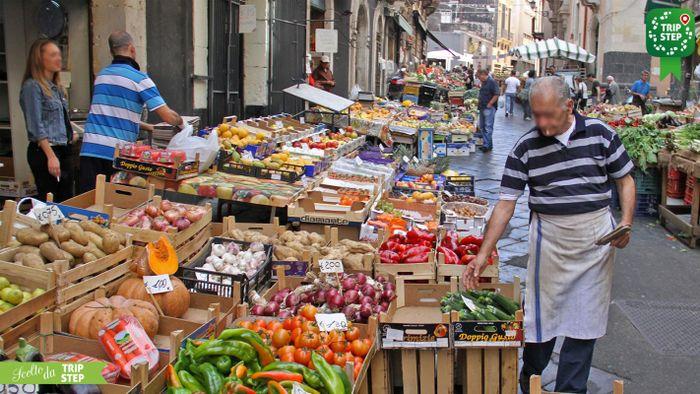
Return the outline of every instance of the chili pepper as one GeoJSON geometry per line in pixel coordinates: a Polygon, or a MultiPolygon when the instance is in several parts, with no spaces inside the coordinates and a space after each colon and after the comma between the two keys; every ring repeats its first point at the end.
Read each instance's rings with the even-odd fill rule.
{"type": "Polygon", "coordinates": [[[242,361],[231,367],[229,376],[234,376],[239,379],[244,379],[242,378],[246,376],[248,369],[242,361]]]}
{"type": "Polygon", "coordinates": [[[214,365],[207,362],[199,364],[199,370],[201,371],[202,375],[203,384],[205,388],[206,394],[219,394],[223,386],[223,377],[219,373],[217,369],[214,365]]]}
{"type": "Polygon", "coordinates": [[[175,370],[173,365],[169,364],[166,368],[166,377],[167,385],[168,387],[179,388],[183,387],[183,386],[180,380],[176,371],[175,370]]]}
{"type": "Polygon", "coordinates": [[[226,389],[227,394],[256,394],[256,391],[240,383],[231,383],[227,384],[227,391],[226,389]]]}
{"type": "Polygon", "coordinates": [[[476,255],[473,255],[467,254],[463,256],[462,257],[458,264],[461,265],[467,265],[472,261],[476,259],[476,255]]]}
{"type": "Polygon", "coordinates": [[[288,394],[287,390],[278,383],[279,382],[273,381],[268,381],[267,385],[268,393],[269,394],[288,394]]]}
{"type": "Polygon", "coordinates": [[[397,264],[399,263],[401,258],[399,254],[390,250],[384,250],[380,252],[380,259],[381,263],[386,264],[397,264]]]}
{"type": "Polygon", "coordinates": [[[456,253],[446,247],[441,246],[439,247],[438,248],[438,252],[443,254],[445,258],[445,264],[456,264],[459,262],[459,258],[456,253]]]}
{"type": "Polygon", "coordinates": [[[390,241],[394,241],[400,244],[402,244],[406,243],[406,236],[402,234],[398,233],[393,233],[390,237],[389,239],[390,241]]]}
{"type": "Polygon", "coordinates": [[[312,352],[312,361],[321,379],[328,394],[344,394],[345,390],[344,383],[322,356],[316,352],[312,352]]]}
{"type": "Polygon", "coordinates": [[[299,383],[291,381],[283,381],[279,383],[283,387],[289,392],[293,392],[293,389],[295,384],[297,385],[307,393],[310,394],[319,394],[321,393],[317,390],[309,386],[302,383],[299,383]]]}
{"type": "Polygon", "coordinates": [[[232,362],[230,357],[227,355],[222,355],[214,358],[213,359],[213,363],[222,374],[226,374],[226,373],[230,372],[232,366],[232,362]]]}
{"type": "Polygon", "coordinates": [[[179,372],[180,370],[184,370],[188,369],[191,360],[188,352],[185,348],[181,348],[178,353],[178,355],[176,363],[174,364],[174,368],[176,372],[179,372]]]}
{"type": "Polygon", "coordinates": [[[258,334],[251,330],[243,328],[238,328],[234,329],[224,329],[218,338],[222,340],[232,339],[244,341],[253,347],[258,356],[260,363],[264,366],[274,361],[275,357],[270,348],[265,343],[262,338],[258,334]]]}
{"type": "Polygon", "coordinates": [[[480,250],[480,246],[476,244],[464,244],[459,246],[464,248],[463,250],[467,252],[464,254],[478,254],[479,250],[480,250]]]}
{"type": "Polygon", "coordinates": [[[483,237],[471,235],[468,235],[463,238],[460,242],[461,245],[474,244],[480,246],[482,246],[481,245],[483,241],[483,237]]]}
{"type": "Polygon", "coordinates": [[[271,371],[267,371],[257,372],[250,377],[255,380],[262,379],[269,379],[277,381],[288,380],[303,382],[303,375],[299,373],[291,372],[284,370],[275,370],[271,371]]]}
{"type": "Polygon", "coordinates": [[[347,374],[340,366],[336,365],[332,365],[331,367],[333,371],[339,378],[342,381],[344,389],[344,393],[347,394],[351,394],[352,392],[352,384],[347,374]]]}
{"type": "Polygon", "coordinates": [[[193,353],[193,359],[200,359],[207,356],[215,356],[224,355],[233,356],[241,360],[246,361],[252,360],[257,356],[254,348],[246,342],[234,340],[220,340],[211,340],[196,349],[193,353]]]}
{"type": "Polygon", "coordinates": [[[183,386],[188,389],[194,393],[205,393],[205,390],[201,383],[189,372],[185,370],[181,370],[177,375],[182,383],[183,386]]]}
{"type": "Polygon", "coordinates": [[[247,368],[252,374],[261,370],[261,367],[257,359],[247,361],[244,363],[247,368]]]}
{"type": "Polygon", "coordinates": [[[290,362],[276,361],[263,368],[263,371],[278,370],[283,370],[296,373],[302,374],[305,383],[315,388],[319,389],[323,387],[323,384],[318,373],[303,365],[295,362],[290,362]]]}

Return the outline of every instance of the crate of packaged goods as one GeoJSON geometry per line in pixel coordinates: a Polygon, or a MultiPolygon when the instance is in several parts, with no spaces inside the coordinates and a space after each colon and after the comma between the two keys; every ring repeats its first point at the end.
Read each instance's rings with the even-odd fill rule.
{"type": "Polygon", "coordinates": [[[359,227],[367,218],[369,214],[369,208],[372,201],[351,201],[349,205],[344,205],[341,200],[343,198],[337,193],[331,193],[315,190],[308,193],[306,197],[302,197],[288,207],[288,217],[291,222],[297,222],[322,225],[353,226],[359,227]]]}
{"type": "Polygon", "coordinates": [[[172,202],[168,200],[164,200],[159,196],[155,196],[152,200],[112,221],[111,229],[124,234],[131,234],[132,240],[139,243],[156,242],[163,236],[167,237],[173,247],[178,248],[202,231],[211,222],[212,214],[211,206],[208,202],[205,206],[197,206],[172,202]]]}
{"type": "Polygon", "coordinates": [[[179,151],[155,148],[148,145],[136,144],[125,144],[117,146],[113,163],[113,167],[117,170],[121,170],[142,175],[171,180],[180,180],[195,176],[199,173],[199,154],[194,161],[187,161],[185,152],[179,151]]]}
{"type": "Polygon", "coordinates": [[[443,216],[443,224],[447,224],[459,231],[468,231],[480,233],[486,222],[486,219],[489,213],[489,207],[468,202],[451,202],[447,203],[442,203],[441,212],[443,216]]]}
{"type": "Polygon", "coordinates": [[[380,316],[379,329],[380,347],[383,355],[398,355],[400,359],[400,371],[395,371],[392,367],[398,363],[384,362],[388,383],[392,388],[397,384],[391,380],[401,375],[404,390],[420,393],[447,393],[453,390],[454,353],[450,347],[450,318],[448,313],[443,313],[440,308],[440,299],[450,291],[455,291],[457,287],[456,279],[450,284],[422,284],[406,283],[402,278],[397,278],[396,293],[397,297],[395,309],[385,316],[380,316]]]}
{"type": "Polygon", "coordinates": [[[241,291],[240,295],[242,299],[247,299],[247,295],[250,290],[260,290],[269,284],[271,277],[272,246],[256,242],[248,243],[222,237],[213,237],[204,247],[199,254],[187,264],[179,268],[178,277],[182,278],[187,287],[201,293],[214,294],[225,297],[233,297],[234,284],[239,282],[241,291]]]}
{"type": "Polygon", "coordinates": [[[374,269],[376,273],[389,274],[409,280],[423,280],[434,281],[436,273],[435,254],[436,236],[434,232],[420,230],[414,227],[405,233],[398,231],[389,236],[387,240],[382,243],[379,249],[379,253],[375,256],[374,269]]]}
{"type": "Polygon", "coordinates": [[[453,194],[461,194],[474,196],[475,194],[474,177],[469,175],[459,175],[457,176],[447,177],[444,186],[444,190],[448,191],[453,194]]]}
{"type": "MultiPolygon", "coordinates": [[[[475,259],[484,237],[467,234],[461,234],[456,231],[443,231],[440,232],[440,238],[439,245],[437,249],[437,278],[438,282],[448,282],[452,276],[460,277],[465,270],[468,264],[475,259]]],[[[492,282],[497,281],[499,277],[499,259],[497,251],[493,251],[487,262],[487,266],[480,276],[481,280],[492,282]]]]}
{"type": "Polygon", "coordinates": [[[661,175],[659,174],[659,170],[655,168],[649,168],[644,171],[636,169],[632,172],[632,176],[635,182],[637,194],[660,194],[660,185],[659,180],[661,179],[661,175]]]}

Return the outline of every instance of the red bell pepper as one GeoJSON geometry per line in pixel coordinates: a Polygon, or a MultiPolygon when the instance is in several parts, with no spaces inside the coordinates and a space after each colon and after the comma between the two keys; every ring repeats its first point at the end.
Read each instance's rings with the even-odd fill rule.
{"type": "Polygon", "coordinates": [[[431,248],[434,246],[434,243],[427,240],[422,240],[416,244],[419,245],[425,246],[431,248]]]}
{"type": "MultiPolygon", "coordinates": [[[[426,252],[419,252],[419,253],[403,257],[402,262],[404,264],[424,263],[428,262],[429,257],[429,251],[424,251],[426,252]]],[[[419,248],[423,248],[421,247],[416,247],[419,248]]]]}
{"type": "Polygon", "coordinates": [[[382,250],[384,251],[380,251],[380,259],[381,263],[386,264],[396,264],[400,263],[401,259],[401,256],[397,253],[393,251],[389,250],[382,250]]]}
{"type": "Polygon", "coordinates": [[[472,261],[476,259],[476,255],[472,255],[466,254],[468,255],[463,255],[458,264],[461,265],[467,265],[472,261]]]}
{"type": "Polygon", "coordinates": [[[421,243],[419,241],[425,240],[430,241],[433,245],[436,240],[435,234],[415,228],[408,231],[406,238],[408,243],[415,244],[421,243]]]}
{"type": "Polygon", "coordinates": [[[456,264],[459,262],[459,258],[455,252],[451,250],[446,247],[442,246],[438,247],[438,252],[443,254],[445,257],[445,264],[456,264]]]}
{"type": "Polygon", "coordinates": [[[478,254],[479,250],[480,250],[480,246],[475,244],[464,244],[460,246],[465,253],[463,254],[478,254]]]}
{"type": "Polygon", "coordinates": [[[389,238],[390,242],[391,241],[397,242],[402,244],[406,243],[406,236],[402,235],[404,234],[394,233],[389,238]]]}
{"type": "Polygon", "coordinates": [[[471,235],[469,235],[465,237],[460,241],[460,245],[474,244],[480,246],[482,246],[481,245],[483,241],[483,237],[471,235]]]}
{"type": "Polygon", "coordinates": [[[458,240],[459,240],[458,234],[456,232],[452,231],[448,231],[445,235],[442,240],[441,245],[449,249],[454,251],[458,248],[459,244],[458,240]]]}
{"type": "Polygon", "coordinates": [[[421,245],[417,245],[419,246],[413,246],[409,248],[403,253],[402,258],[406,259],[405,258],[424,253],[426,254],[430,252],[431,248],[421,245]]]}

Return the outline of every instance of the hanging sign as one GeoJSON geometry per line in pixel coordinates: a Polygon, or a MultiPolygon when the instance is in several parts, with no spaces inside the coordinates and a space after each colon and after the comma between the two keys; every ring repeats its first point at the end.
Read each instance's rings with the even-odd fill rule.
{"type": "Polygon", "coordinates": [[[660,58],[660,77],[661,81],[671,72],[678,80],[682,80],[681,58],[692,55],[695,48],[694,15],[691,10],[675,8],[658,8],[649,11],[646,16],[646,44],[647,52],[652,56],[660,58]]]}
{"type": "Polygon", "coordinates": [[[239,5],[239,33],[250,33],[254,31],[256,27],[256,22],[257,17],[256,12],[256,5],[239,5]]]}
{"type": "Polygon", "coordinates": [[[321,53],[336,53],[338,50],[338,31],[334,29],[316,29],[315,34],[315,51],[321,53]]]}

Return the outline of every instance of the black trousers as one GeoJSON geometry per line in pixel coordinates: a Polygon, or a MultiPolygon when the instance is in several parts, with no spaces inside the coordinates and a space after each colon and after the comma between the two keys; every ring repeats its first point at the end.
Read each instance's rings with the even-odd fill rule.
{"type": "Polygon", "coordinates": [[[52,193],[54,202],[61,202],[73,196],[73,183],[72,150],[70,145],[64,146],[53,146],[52,149],[60,164],[61,175],[58,179],[49,173],[48,168],[48,158],[42,149],[36,143],[32,142],[28,144],[27,153],[27,160],[35,181],[37,188],[39,200],[45,201],[47,193],[52,193]]]}
{"type": "MultiPolygon", "coordinates": [[[[564,340],[559,357],[559,361],[554,392],[587,393],[587,381],[589,376],[595,342],[595,339],[587,340],[576,339],[567,337],[564,340]]],[[[523,365],[520,376],[520,385],[523,393],[529,394],[529,380],[531,375],[541,375],[548,364],[555,345],[556,337],[545,343],[526,343],[523,354],[523,365]]]]}
{"type": "Polygon", "coordinates": [[[647,114],[647,109],[645,100],[643,100],[638,96],[633,94],[632,99],[632,104],[640,108],[643,114],[643,115],[647,114]]]}
{"type": "Polygon", "coordinates": [[[80,189],[80,193],[85,193],[95,188],[96,180],[96,176],[100,174],[104,174],[109,182],[110,178],[115,171],[113,167],[113,160],[106,160],[92,157],[80,156],[80,174],[79,179],[80,189]]]}

